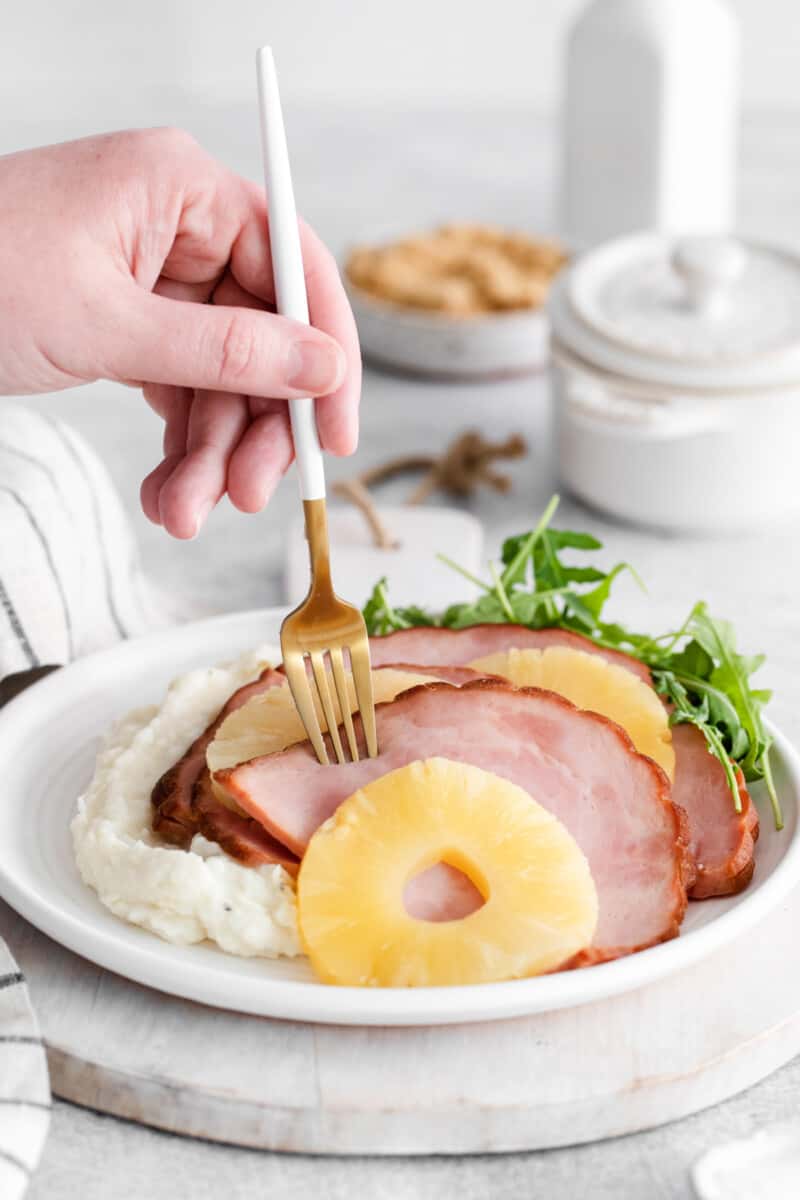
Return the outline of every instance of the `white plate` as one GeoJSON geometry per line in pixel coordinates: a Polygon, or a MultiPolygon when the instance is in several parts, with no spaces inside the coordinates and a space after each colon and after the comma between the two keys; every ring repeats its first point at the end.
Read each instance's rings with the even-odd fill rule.
{"type": "Polygon", "coordinates": [[[132,708],[158,700],[172,677],[195,667],[224,661],[259,643],[277,640],[282,611],[271,610],[212,619],[145,637],[75,663],[36,684],[0,711],[0,760],[3,764],[0,894],[21,915],[69,949],[136,982],[211,1005],[264,1016],[341,1024],[421,1025],[497,1019],[580,1005],[639,987],[694,962],[741,934],[785,896],[800,875],[800,758],[778,734],[774,769],[786,819],[786,829],[777,834],[762,796],[757,797],[762,818],[755,878],[740,896],[690,905],[681,937],[622,960],[583,970],[500,984],[411,990],[336,988],[316,982],[305,960],[236,959],[207,944],[179,948],[113,917],[81,881],[73,861],[69,824],[77,797],[91,778],[96,749],[109,723],[132,708]]]}

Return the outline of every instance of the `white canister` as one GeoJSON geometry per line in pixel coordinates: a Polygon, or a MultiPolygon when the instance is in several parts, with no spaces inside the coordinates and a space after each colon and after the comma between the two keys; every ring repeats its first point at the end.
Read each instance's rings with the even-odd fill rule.
{"type": "Polygon", "coordinates": [[[670,234],[727,232],[733,227],[739,103],[739,34],[736,20],[725,0],[591,0],[579,15],[568,38],[563,121],[563,230],[570,244],[582,250],[614,237],[648,227],[670,234]]]}
{"type": "Polygon", "coordinates": [[[621,518],[665,529],[704,531],[741,528],[800,511],[800,260],[792,253],[757,243],[705,237],[674,239],[650,232],[616,240],[587,254],[558,277],[549,304],[552,325],[559,465],[564,483],[579,497],[621,518]]]}

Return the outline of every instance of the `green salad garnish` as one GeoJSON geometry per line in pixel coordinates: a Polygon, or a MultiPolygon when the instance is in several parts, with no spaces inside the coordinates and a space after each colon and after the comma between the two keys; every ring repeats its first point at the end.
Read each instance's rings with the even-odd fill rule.
{"type": "Polygon", "coordinates": [[[535,628],[559,627],[582,634],[602,646],[624,651],[649,666],[654,686],[671,706],[670,724],[691,722],[703,733],[709,750],[723,765],[736,811],[742,811],[735,770],[740,767],[747,781],[763,780],[770,796],[776,828],[783,828],[783,819],[770,767],[771,736],[763,729],[762,712],[772,693],[752,687],[750,680],[765,658],[739,654],[732,624],[711,615],[705,603],[699,601],[677,629],[658,636],[637,633],[602,619],[615,579],[625,571],[641,582],[629,563],[620,562],[608,571],[564,561],[565,551],[590,552],[603,546],[590,534],[552,528],[551,521],[560,500],[553,496],[535,528],[504,541],[500,564],[489,563],[490,582],[477,578],[443,555],[438,558],[482,590],[478,600],[453,604],[442,613],[433,614],[417,606],[395,607],[390,602],[386,578],[377,582],[363,610],[369,634],[380,635],[421,625],[460,629],[482,623],[513,623],[535,628]]]}

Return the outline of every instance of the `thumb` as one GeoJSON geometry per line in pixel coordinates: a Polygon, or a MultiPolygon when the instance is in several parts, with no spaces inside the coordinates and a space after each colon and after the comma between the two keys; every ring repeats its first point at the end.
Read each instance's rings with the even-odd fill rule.
{"type": "Polygon", "coordinates": [[[319,330],[281,316],[250,308],[220,307],[165,298],[136,288],[117,327],[106,356],[105,372],[109,377],[275,398],[330,395],[342,384],[346,370],[346,357],[337,342],[319,330]]]}

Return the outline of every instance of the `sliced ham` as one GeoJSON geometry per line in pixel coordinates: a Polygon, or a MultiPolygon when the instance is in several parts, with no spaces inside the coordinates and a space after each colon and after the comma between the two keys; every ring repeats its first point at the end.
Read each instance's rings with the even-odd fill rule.
{"type": "MultiPolygon", "coordinates": [[[[195,785],[194,802],[198,831],[210,841],[217,843],[227,854],[248,867],[279,865],[294,877],[299,872],[300,860],[254,819],[227,807],[218,800],[211,789],[209,772],[206,767],[195,785]]],[[[483,898],[473,883],[461,872],[445,863],[438,863],[409,881],[404,892],[404,904],[409,914],[419,920],[445,922],[465,917],[482,906],[483,898]]]]}
{"type": "Polygon", "coordinates": [[[431,666],[459,666],[488,655],[513,648],[526,649],[544,649],[549,646],[560,645],[595,654],[634,673],[646,683],[651,684],[650,672],[646,665],[631,656],[619,651],[602,647],[591,639],[575,632],[558,628],[531,629],[525,626],[509,624],[481,624],[458,630],[435,627],[414,627],[370,639],[371,665],[379,666],[391,663],[425,663],[431,666]]]}
{"type": "Polygon", "coordinates": [[[258,822],[242,813],[232,810],[220,802],[213,793],[209,771],[205,765],[194,787],[192,809],[197,830],[210,841],[216,842],[227,853],[248,867],[278,864],[294,876],[299,868],[299,858],[277,840],[258,822]]]}
{"type": "MultiPolygon", "coordinates": [[[[692,900],[732,894],[746,887],[753,875],[755,842],[758,835],[758,814],[741,777],[739,784],[742,812],[736,813],[722,765],[707,752],[705,740],[697,728],[686,724],[673,728],[676,769],[672,798],[688,814],[690,850],[696,877],[688,892],[692,900]]],[[[651,685],[649,669],[632,656],[600,647],[590,639],[568,631],[556,629],[533,630],[513,625],[480,625],[457,631],[437,628],[414,628],[371,639],[372,662],[380,662],[398,653],[413,655],[419,653],[431,664],[462,664],[482,655],[514,647],[539,649],[556,643],[601,656],[624,667],[651,685]]]]}
{"type": "MultiPolygon", "coordinates": [[[[745,887],[754,873],[754,843],[758,835],[758,814],[740,777],[741,814],[735,813],[722,766],[707,753],[703,737],[693,726],[681,725],[672,731],[677,758],[673,799],[688,814],[689,850],[694,869],[686,868],[691,899],[731,894],[745,887]]],[[[187,847],[196,832],[201,832],[247,866],[276,862],[295,874],[298,858],[254,819],[226,807],[213,797],[205,764],[206,748],[226,716],[263,689],[285,683],[282,673],[267,669],[258,680],[238,690],[212,724],[155,786],[153,827],[165,840],[187,847]]],[[[373,664],[431,675],[457,686],[477,677],[477,673],[460,664],[474,657],[513,646],[540,648],[559,643],[603,656],[649,682],[649,670],[632,657],[615,651],[608,651],[581,635],[557,629],[531,630],[521,626],[481,625],[458,631],[422,627],[371,639],[373,664]],[[419,666],[411,658],[428,663],[419,666]]],[[[410,906],[416,916],[446,921],[466,914],[477,900],[446,868],[433,868],[412,885],[410,906]]]]}
{"type": "MultiPolygon", "coordinates": [[[[197,831],[218,844],[232,857],[249,867],[271,864],[280,865],[295,877],[299,869],[299,858],[254,819],[235,809],[233,800],[227,806],[214,794],[209,771],[204,758],[201,769],[193,788],[191,800],[191,818],[197,831]]],[[[445,864],[438,864],[410,882],[407,889],[406,904],[411,915],[420,919],[444,921],[460,918],[480,907],[482,900],[480,894],[463,874],[445,864]]],[[[458,686],[467,681],[481,678],[481,674],[467,667],[426,668],[404,664],[385,664],[395,670],[405,670],[417,675],[428,675],[458,686]]],[[[250,684],[248,697],[256,693],[250,684]]],[[[275,686],[275,679],[269,679],[269,686],[275,686]]],[[[218,720],[214,725],[212,736],[218,726],[218,720]]]]}
{"type": "Polygon", "coordinates": [[[230,698],[215,719],[190,746],[185,753],[157,782],[151,794],[153,810],[152,828],[164,841],[186,848],[199,827],[192,803],[193,789],[205,767],[206,751],[217,730],[228,715],[246,703],[251,697],[272,687],[285,684],[285,677],[268,666],[256,680],[238,689],[230,698]]]}
{"type": "Polygon", "coordinates": [[[743,775],[738,772],[741,813],[735,811],[725,772],[719,761],[709,753],[705,739],[697,728],[689,724],[673,726],[673,743],[676,754],[676,771],[673,786],[673,800],[686,810],[689,824],[689,846],[696,870],[696,878],[688,893],[693,900],[733,894],[745,888],[753,876],[755,843],[759,831],[758,814],[747,790],[743,775]]]}
{"type": "MultiPolygon", "coordinates": [[[[214,796],[206,763],[206,752],[217,731],[227,716],[258,694],[272,687],[286,685],[285,676],[280,669],[266,668],[258,679],[238,689],[207,728],[191,745],[181,759],[158,780],[151,795],[153,809],[152,828],[167,842],[187,848],[195,834],[200,832],[209,840],[216,842],[230,855],[248,866],[277,863],[296,875],[298,858],[250,818],[224,805],[214,796]]],[[[480,677],[479,673],[465,667],[424,668],[392,664],[394,668],[445,680],[455,686],[480,677]]],[[[432,901],[436,912],[440,903],[432,901]]]]}
{"type": "Polygon", "coordinates": [[[373,779],[414,760],[438,756],[472,764],[502,775],[525,789],[564,823],[588,858],[601,901],[597,932],[587,962],[616,957],[677,935],[685,908],[688,871],[683,812],[671,802],[669,782],[656,763],[636,753],[625,731],[599,715],[578,710],[566,699],[538,689],[516,689],[500,680],[477,680],[455,689],[441,682],[419,686],[376,709],[380,756],[343,765],[320,766],[308,742],[215,774],[214,779],[276,839],[301,856],[315,830],[334,812],[342,800],[373,779]]]}

